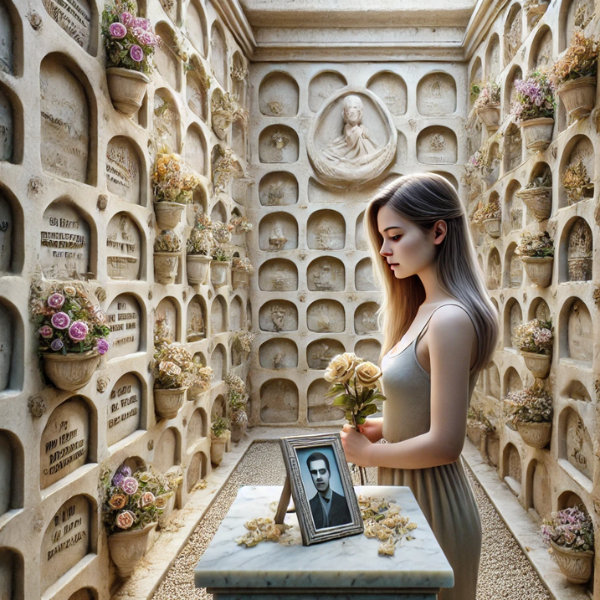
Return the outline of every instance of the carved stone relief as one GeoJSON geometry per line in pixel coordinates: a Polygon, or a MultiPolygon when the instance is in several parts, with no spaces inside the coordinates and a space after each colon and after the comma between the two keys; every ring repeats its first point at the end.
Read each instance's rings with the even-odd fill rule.
{"type": "Polygon", "coordinates": [[[227,90],[228,71],[227,67],[228,63],[227,52],[227,45],[223,34],[220,27],[214,22],[211,31],[211,49],[212,57],[211,66],[218,82],[227,90]]]}
{"type": "Polygon", "coordinates": [[[552,499],[550,479],[547,470],[543,463],[535,461],[532,477],[532,499],[533,507],[541,518],[549,517],[551,510],[551,497],[552,499]]]}
{"type": "Polygon", "coordinates": [[[553,62],[553,54],[552,49],[553,43],[551,30],[547,28],[537,44],[534,55],[533,62],[536,68],[541,68],[550,67],[553,62]]]}
{"type": "Polygon", "coordinates": [[[106,251],[107,257],[107,272],[109,277],[114,280],[134,280],[139,279],[141,264],[140,232],[133,219],[123,212],[116,215],[112,218],[108,226],[107,233],[106,251]]]}
{"type": "Polygon", "coordinates": [[[172,467],[178,464],[179,446],[179,437],[177,431],[173,426],[164,431],[155,446],[153,465],[158,471],[164,474],[172,467]]]}
{"type": "Polygon", "coordinates": [[[298,410],[299,396],[297,387],[295,383],[289,380],[281,379],[271,379],[263,384],[260,389],[260,398],[261,402],[260,417],[263,423],[291,423],[298,421],[298,410]]]}
{"type": "Polygon", "coordinates": [[[535,318],[542,320],[549,320],[551,316],[550,310],[547,303],[542,299],[540,299],[536,306],[535,311],[535,318]]]}
{"type": "Polygon", "coordinates": [[[140,178],[141,168],[139,156],[133,144],[125,137],[119,136],[113,138],[108,145],[106,155],[106,177],[108,190],[116,195],[120,198],[136,204],[140,204],[140,187],[141,183],[140,178]]]}
{"type": "Polygon", "coordinates": [[[266,216],[260,221],[259,228],[259,246],[261,250],[276,251],[294,249],[298,247],[298,225],[294,217],[288,213],[280,212],[275,212],[266,216]]]}
{"type": "Polygon", "coordinates": [[[322,210],[309,215],[307,226],[307,240],[308,248],[312,249],[329,250],[337,250],[345,248],[345,222],[343,217],[340,213],[330,210],[322,210]]]}
{"type": "Polygon", "coordinates": [[[576,29],[584,29],[590,21],[595,12],[594,0],[573,0],[569,6],[565,24],[564,25],[564,36],[565,46],[568,46],[576,29]]]}
{"type": "Polygon", "coordinates": [[[140,424],[141,412],[142,389],[138,377],[132,373],[128,373],[120,378],[116,383],[111,392],[110,397],[107,403],[107,429],[106,433],[108,446],[115,444],[137,430],[140,424]]]}
{"type": "Polygon", "coordinates": [[[370,258],[363,259],[357,264],[355,272],[355,285],[357,291],[376,291],[377,287],[375,283],[372,262],[370,258]]]}
{"type": "Polygon", "coordinates": [[[417,158],[420,163],[427,164],[455,164],[457,161],[457,141],[455,133],[448,128],[439,126],[434,126],[424,129],[419,135],[417,141],[417,158]]]}
{"type": "Polygon", "coordinates": [[[213,301],[211,307],[211,334],[215,335],[226,331],[226,307],[224,299],[220,296],[217,296],[213,301]]]}
{"type": "Polygon", "coordinates": [[[515,81],[523,78],[522,70],[518,67],[513,70],[512,75],[509,82],[507,81],[509,88],[509,100],[508,105],[506,108],[508,113],[508,108],[513,105],[516,101],[516,93],[517,93],[515,85],[515,81]]]}
{"type": "Polygon", "coordinates": [[[232,125],[232,140],[231,142],[234,153],[240,158],[245,159],[246,155],[245,127],[242,122],[243,121],[239,120],[234,121],[232,125]]]}
{"type": "Polygon", "coordinates": [[[354,326],[356,334],[362,335],[380,331],[379,330],[376,312],[379,308],[378,304],[374,302],[368,302],[359,306],[356,310],[354,318],[354,326]]]}
{"type": "Polygon", "coordinates": [[[318,422],[335,421],[344,418],[344,411],[338,407],[333,406],[333,398],[324,396],[329,391],[331,384],[323,379],[318,379],[309,386],[307,391],[308,411],[308,422],[318,422]]]}
{"type": "Polygon", "coordinates": [[[88,0],[41,0],[44,7],[52,19],[72,38],[85,50],[89,52],[92,14],[88,0]]]}
{"type": "Polygon", "coordinates": [[[451,114],[456,111],[457,101],[457,96],[456,83],[453,77],[446,73],[433,73],[424,77],[419,83],[417,87],[417,109],[420,114],[426,116],[438,116],[451,114]]]}
{"type": "Polygon", "coordinates": [[[324,101],[331,96],[338,90],[346,86],[348,81],[339,73],[332,71],[328,71],[315,76],[311,81],[309,85],[309,107],[311,111],[316,112],[320,109],[324,101]]]}
{"type": "Polygon", "coordinates": [[[343,263],[339,259],[327,256],[316,259],[309,264],[307,271],[307,283],[309,291],[323,291],[327,292],[334,291],[344,291],[345,287],[345,268],[343,263]]]}
{"type": "Polygon", "coordinates": [[[379,364],[379,357],[381,350],[381,345],[378,340],[370,339],[364,339],[358,341],[355,346],[354,351],[356,355],[375,364],[379,364]]]}
{"type": "Polygon", "coordinates": [[[587,281],[592,279],[593,243],[592,232],[586,221],[582,218],[576,219],[569,232],[568,239],[567,256],[569,281],[587,281]]]}
{"type": "Polygon", "coordinates": [[[128,355],[139,351],[141,346],[141,330],[140,326],[141,316],[139,304],[133,295],[123,294],[114,299],[107,310],[107,324],[111,331],[109,339],[110,343],[110,347],[106,357],[110,359],[128,355]]]}
{"type": "Polygon", "coordinates": [[[11,161],[13,158],[13,153],[14,123],[12,107],[8,98],[1,88],[0,90],[0,161],[11,161]]]}
{"type": "Polygon", "coordinates": [[[203,452],[199,451],[192,456],[187,473],[187,490],[190,494],[200,479],[204,479],[207,474],[207,457],[203,452]]]}
{"type": "Polygon", "coordinates": [[[261,205],[266,206],[284,206],[298,203],[298,183],[295,177],[292,173],[282,171],[280,172],[273,172],[266,175],[261,179],[259,186],[259,196],[261,205]]]}
{"type": "Polygon", "coordinates": [[[286,338],[277,338],[266,341],[259,347],[259,361],[262,368],[278,370],[283,369],[298,368],[298,350],[294,341],[286,338]]]}
{"type": "Polygon", "coordinates": [[[297,115],[299,104],[299,88],[297,83],[291,75],[281,72],[276,72],[267,75],[261,82],[259,90],[259,110],[263,115],[272,116],[288,117],[297,115]]]}
{"type": "Polygon", "coordinates": [[[406,84],[402,78],[398,75],[388,71],[384,71],[373,76],[368,83],[367,88],[382,99],[392,114],[396,116],[405,114],[407,109],[407,89],[406,84]]]}
{"type": "Polygon", "coordinates": [[[313,302],[307,309],[307,326],[310,331],[321,333],[329,332],[334,333],[340,333],[344,331],[345,327],[345,314],[343,306],[338,302],[334,300],[325,299],[313,302]]]}
{"type": "Polygon", "coordinates": [[[262,264],[259,270],[259,289],[263,291],[294,291],[298,289],[298,273],[297,266],[291,261],[284,259],[272,259],[262,264]]]}
{"type": "Polygon", "coordinates": [[[185,26],[188,38],[196,49],[197,49],[204,58],[206,55],[206,18],[202,9],[201,3],[196,0],[192,0],[188,6],[185,22],[185,26]]]}
{"type": "Polygon", "coordinates": [[[201,340],[206,338],[206,311],[204,303],[200,296],[197,296],[190,301],[187,310],[187,341],[190,342],[201,340]]]}
{"type": "Polygon", "coordinates": [[[298,160],[299,154],[299,142],[298,135],[292,128],[282,125],[272,125],[265,128],[261,133],[259,139],[259,159],[261,163],[294,163],[298,160]]]}
{"type": "Polygon", "coordinates": [[[191,125],[187,132],[185,144],[185,159],[188,165],[201,175],[206,175],[206,154],[205,143],[199,129],[191,125]]]}
{"type": "Polygon", "coordinates": [[[565,429],[563,434],[566,440],[566,444],[567,460],[579,471],[591,481],[593,476],[594,457],[592,441],[582,419],[574,410],[567,408],[568,413],[565,419],[565,429]]]}
{"type": "Polygon", "coordinates": [[[587,363],[591,365],[593,358],[593,325],[590,313],[584,302],[578,299],[576,299],[571,306],[568,315],[567,331],[568,353],[569,358],[587,363]]]}

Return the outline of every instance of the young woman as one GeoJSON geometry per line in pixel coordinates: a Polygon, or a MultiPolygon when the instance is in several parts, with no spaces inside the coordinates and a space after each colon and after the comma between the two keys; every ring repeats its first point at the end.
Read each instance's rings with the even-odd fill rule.
{"type": "Polygon", "coordinates": [[[460,457],[465,439],[468,407],[479,373],[491,360],[498,337],[498,314],[488,295],[469,234],[465,212],[453,186],[440,175],[418,174],[398,178],[374,197],[365,213],[365,223],[373,258],[374,271],[383,291],[383,301],[378,314],[384,337],[381,355],[383,402],[383,418],[368,419],[358,433],[346,424],[341,434],[347,461],[363,466],[378,466],[378,485],[405,485],[411,488],[454,572],[454,588],[442,588],[439,600],[475,600],[481,545],[481,527],[479,513],[460,457]],[[383,438],[388,444],[374,444],[383,438]]]}

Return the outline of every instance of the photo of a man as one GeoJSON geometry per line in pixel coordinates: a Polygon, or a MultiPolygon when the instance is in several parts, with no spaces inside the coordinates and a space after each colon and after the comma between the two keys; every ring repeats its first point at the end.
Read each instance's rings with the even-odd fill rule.
{"type": "Polygon", "coordinates": [[[322,452],[316,451],[307,456],[306,463],[314,486],[318,492],[310,500],[310,506],[315,526],[315,530],[347,524],[352,521],[345,497],[335,492],[330,486],[331,470],[329,460],[322,452]]]}

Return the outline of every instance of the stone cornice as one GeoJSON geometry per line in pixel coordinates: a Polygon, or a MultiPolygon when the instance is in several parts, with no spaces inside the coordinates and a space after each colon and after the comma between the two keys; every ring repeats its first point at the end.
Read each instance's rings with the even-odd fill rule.
{"type": "Polygon", "coordinates": [[[213,0],[213,5],[221,18],[225,23],[248,58],[255,61],[255,53],[257,45],[254,33],[238,0],[213,0]]]}

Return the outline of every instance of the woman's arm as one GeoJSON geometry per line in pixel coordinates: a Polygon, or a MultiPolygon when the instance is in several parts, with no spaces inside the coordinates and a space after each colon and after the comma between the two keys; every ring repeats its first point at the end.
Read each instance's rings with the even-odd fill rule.
{"type": "Polygon", "coordinates": [[[476,335],[474,327],[468,315],[460,307],[446,306],[437,311],[430,321],[429,329],[430,333],[431,393],[431,418],[430,431],[401,442],[386,444],[373,444],[363,435],[355,431],[348,425],[344,426],[341,436],[347,460],[359,465],[409,469],[426,468],[451,463],[458,459],[463,448],[466,429],[471,347],[476,335]]]}

